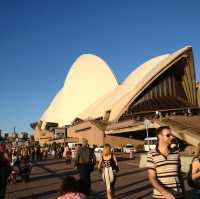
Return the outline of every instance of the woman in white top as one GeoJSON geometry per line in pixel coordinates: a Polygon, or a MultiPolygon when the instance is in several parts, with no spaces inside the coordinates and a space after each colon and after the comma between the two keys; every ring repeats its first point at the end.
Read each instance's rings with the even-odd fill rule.
{"type": "Polygon", "coordinates": [[[102,158],[101,158],[99,162],[98,167],[99,171],[101,169],[101,165],[103,165],[102,176],[104,182],[106,186],[107,197],[108,199],[112,199],[113,198],[114,184],[116,180],[116,174],[115,176],[116,171],[114,171],[114,167],[118,167],[116,158],[114,154],[112,154],[111,150],[111,146],[109,144],[105,144],[103,150],[102,158]]]}

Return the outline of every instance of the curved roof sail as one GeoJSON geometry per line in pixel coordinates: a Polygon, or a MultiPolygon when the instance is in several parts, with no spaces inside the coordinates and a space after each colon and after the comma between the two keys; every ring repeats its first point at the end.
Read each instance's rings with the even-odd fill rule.
{"type": "Polygon", "coordinates": [[[123,83],[106,95],[100,98],[88,108],[78,116],[84,118],[90,117],[94,118],[101,117],[105,115],[105,113],[109,111],[109,120],[111,121],[118,120],[121,115],[126,111],[127,111],[129,106],[134,103],[135,100],[159,77],[166,71],[171,67],[173,67],[180,59],[185,59],[187,64],[185,68],[183,68],[184,72],[181,83],[183,87],[185,95],[187,96],[187,101],[196,106],[197,103],[195,86],[194,81],[195,83],[195,75],[193,59],[192,50],[193,49],[189,46],[181,49],[171,54],[167,54],[163,55],[153,58],[136,68],[126,79],[123,83]]]}
{"type": "Polygon", "coordinates": [[[71,123],[77,116],[79,114],[90,105],[96,101],[100,97],[106,94],[118,86],[117,80],[114,74],[111,70],[107,63],[100,58],[95,55],[88,54],[84,54],[79,57],[73,64],[66,78],[64,85],[57,94],[54,98],[52,102],[42,116],[40,121],[43,121],[43,129],[47,122],[51,122],[58,123],[60,127],[71,123]]]}
{"type": "MultiPolygon", "coordinates": [[[[163,55],[152,59],[146,62],[139,67],[136,68],[127,78],[123,83],[106,95],[100,98],[92,105],[79,116],[83,118],[92,117],[94,118],[104,116],[105,112],[107,111],[111,111],[111,115],[115,114],[114,115],[114,118],[116,113],[116,112],[120,110],[120,105],[122,109],[126,104],[128,99],[127,96],[129,93],[133,94],[133,92],[140,82],[141,81],[149,75],[150,73],[157,65],[159,63],[169,55],[167,54],[168,55],[163,55]]],[[[111,117],[112,119],[110,120],[114,120],[113,116],[111,117]]]]}
{"type": "MultiPolygon", "coordinates": [[[[125,96],[112,107],[111,115],[110,116],[110,120],[114,120],[119,119],[119,118],[137,98],[140,95],[159,77],[166,71],[170,68],[172,68],[176,63],[182,59],[184,59],[186,63],[185,67],[184,68],[183,67],[181,72],[183,72],[182,79],[180,80],[186,94],[188,102],[189,102],[195,106],[197,103],[196,92],[194,63],[193,60],[192,48],[191,46],[187,46],[165,57],[163,60],[156,64],[152,68],[148,73],[141,78],[138,76],[134,76],[134,71],[132,75],[131,74],[132,79],[139,79],[137,84],[134,85],[129,93],[125,96]]],[[[146,68],[148,68],[148,63],[146,68]]],[[[141,66],[139,68],[143,66],[141,64],[141,66]]]]}

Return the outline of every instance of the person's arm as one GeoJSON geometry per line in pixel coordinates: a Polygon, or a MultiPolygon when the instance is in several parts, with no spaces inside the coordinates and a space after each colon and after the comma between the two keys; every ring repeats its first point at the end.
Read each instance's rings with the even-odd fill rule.
{"type": "Polygon", "coordinates": [[[79,161],[79,157],[80,153],[79,150],[76,154],[74,163],[74,167],[78,167],[79,161]]]}
{"type": "Polygon", "coordinates": [[[102,159],[103,158],[101,158],[98,164],[98,170],[100,170],[101,169],[102,159]]]}
{"type": "Polygon", "coordinates": [[[113,153],[113,159],[116,165],[117,167],[118,165],[118,163],[115,155],[113,153]]]}
{"type": "Polygon", "coordinates": [[[199,178],[200,178],[200,170],[199,166],[200,166],[199,160],[194,160],[192,164],[192,179],[195,180],[199,178]]]}
{"type": "Polygon", "coordinates": [[[10,162],[10,158],[8,153],[6,151],[4,154],[4,157],[9,164],[10,162]]]}
{"type": "Polygon", "coordinates": [[[166,199],[174,199],[176,198],[163,187],[161,186],[156,177],[156,173],[155,170],[151,169],[148,169],[148,176],[149,180],[153,187],[159,191],[165,198],[166,199]]]}
{"type": "Polygon", "coordinates": [[[184,195],[185,192],[184,180],[183,173],[181,171],[181,162],[180,155],[179,153],[178,166],[178,174],[180,182],[181,188],[184,195]]]}
{"type": "Polygon", "coordinates": [[[95,151],[92,151],[93,159],[93,164],[96,165],[96,156],[94,152],[95,151]]]}

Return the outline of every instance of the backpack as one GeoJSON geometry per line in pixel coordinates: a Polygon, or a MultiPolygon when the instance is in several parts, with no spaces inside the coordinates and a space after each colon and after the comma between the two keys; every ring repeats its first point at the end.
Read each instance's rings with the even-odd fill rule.
{"type": "MultiPolygon", "coordinates": [[[[200,179],[197,179],[193,180],[192,177],[192,163],[194,159],[193,159],[190,165],[188,174],[187,179],[188,185],[193,188],[198,189],[200,189],[200,179]]],[[[200,159],[199,160],[200,162],[200,159]]]]}

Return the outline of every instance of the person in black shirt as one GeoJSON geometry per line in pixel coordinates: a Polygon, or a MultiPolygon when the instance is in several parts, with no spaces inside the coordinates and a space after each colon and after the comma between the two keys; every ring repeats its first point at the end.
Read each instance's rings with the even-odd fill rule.
{"type": "Polygon", "coordinates": [[[91,187],[91,179],[90,174],[94,169],[94,167],[96,163],[96,158],[92,149],[88,147],[87,140],[84,140],[83,143],[82,147],[80,149],[77,153],[75,159],[75,168],[76,166],[80,174],[80,180],[85,186],[85,194],[88,195],[89,195],[91,187]]]}
{"type": "Polygon", "coordinates": [[[10,160],[8,155],[6,151],[6,147],[4,143],[2,141],[0,144],[0,199],[3,199],[5,196],[6,187],[7,183],[7,180],[10,174],[11,170],[10,164],[10,160]]]}

